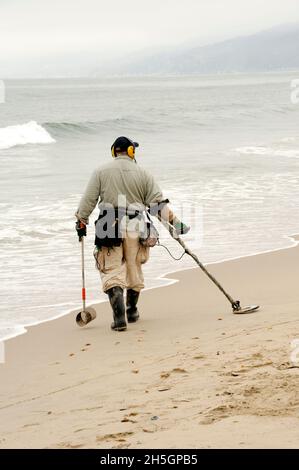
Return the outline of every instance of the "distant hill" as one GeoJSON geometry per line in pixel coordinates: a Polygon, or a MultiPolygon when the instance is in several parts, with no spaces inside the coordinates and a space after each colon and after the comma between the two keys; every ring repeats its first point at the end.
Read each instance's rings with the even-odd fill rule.
{"type": "Polygon", "coordinates": [[[26,70],[15,61],[1,60],[0,65],[0,78],[17,77],[53,78],[64,77],[96,77],[116,75],[191,74],[243,72],[256,72],[294,70],[299,70],[299,24],[286,24],[248,36],[239,37],[205,46],[188,47],[181,44],[175,49],[160,51],[158,49],[143,51],[111,60],[101,60],[96,47],[67,54],[64,52],[52,54],[26,60],[26,70]],[[129,61],[126,57],[130,57],[129,61]]]}
{"type": "Polygon", "coordinates": [[[257,72],[299,69],[299,24],[289,24],[280,26],[248,36],[244,36],[202,47],[194,47],[178,52],[164,53],[148,55],[131,63],[123,64],[117,73],[134,74],[183,74],[233,72],[257,72]]]}

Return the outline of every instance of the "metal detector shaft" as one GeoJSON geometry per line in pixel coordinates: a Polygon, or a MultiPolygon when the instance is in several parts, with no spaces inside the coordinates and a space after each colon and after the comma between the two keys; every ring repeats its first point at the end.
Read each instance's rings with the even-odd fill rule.
{"type": "Polygon", "coordinates": [[[234,310],[239,307],[239,301],[235,301],[226,291],[217,280],[206,268],[200,261],[196,255],[192,252],[189,249],[185,244],[183,240],[178,236],[173,226],[159,216],[158,217],[162,224],[166,227],[170,234],[182,247],[186,253],[194,259],[197,264],[201,269],[227,298],[234,310]]]}

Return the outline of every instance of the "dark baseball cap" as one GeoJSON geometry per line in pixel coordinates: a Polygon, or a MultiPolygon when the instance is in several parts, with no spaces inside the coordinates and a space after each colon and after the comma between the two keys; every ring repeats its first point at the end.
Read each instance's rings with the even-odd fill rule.
{"type": "Polygon", "coordinates": [[[138,142],[134,142],[130,139],[126,137],[122,136],[116,139],[111,148],[111,150],[114,146],[114,151],[117,152],[126,152],[128,148],[128,147],[133,146],[136,148],[139,147],[139,143],[138,142]]]}

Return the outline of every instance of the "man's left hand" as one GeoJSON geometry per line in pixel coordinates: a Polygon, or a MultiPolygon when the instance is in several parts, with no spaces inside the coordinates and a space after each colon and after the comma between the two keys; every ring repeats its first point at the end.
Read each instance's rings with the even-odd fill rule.
{"type": "Polygon", "coordinates": [[[183,235],[188,233],[191,227],[185,224],[175,217],[175,219],[172,224],[178,236],[179,235],[183,235]]]}
{"type": "Polygon", "coordinates": [[[79,239],[79,241],[81,241],[83,236],[86,236],[87,232],[86,227],[86,223],[85,225],[82,221],[78,220],[76,223],[76,229],[79,239]]]}

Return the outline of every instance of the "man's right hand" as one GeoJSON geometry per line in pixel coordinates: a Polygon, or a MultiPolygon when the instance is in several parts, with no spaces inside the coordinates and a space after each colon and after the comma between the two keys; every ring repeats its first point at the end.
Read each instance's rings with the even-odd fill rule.
{"type": "Polygon", "coordinates": [[[84,223],[79,220],[76,223],[76,229],[79,239],[79,241],[81,241],[83,236],[86,236],[87,233],[86,226],[84,223]]]}

